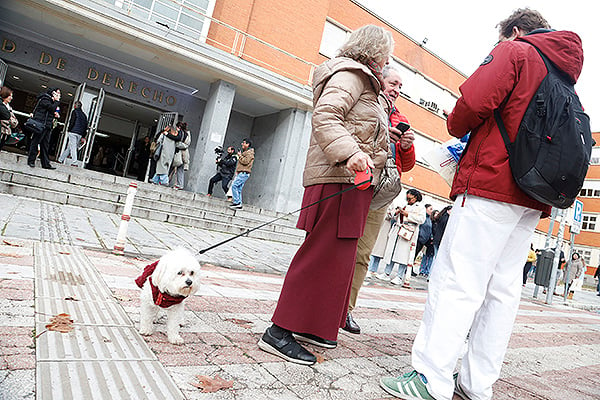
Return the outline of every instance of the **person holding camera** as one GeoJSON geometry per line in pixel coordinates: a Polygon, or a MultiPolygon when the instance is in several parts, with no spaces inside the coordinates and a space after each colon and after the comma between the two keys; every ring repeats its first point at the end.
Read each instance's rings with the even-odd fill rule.
{"type": "Polygon", "coordinates": [[[218,155],[216,161],[218,172],[210,179],[208,189],[207,196],[212,196],[214,185],[221,180],[221,185],[224,193],[227,193],[229,184],[233,177],[237,162],[237,157],[235,154],[235,149],[232,145],[227,148],[227,154],[223,157],[223,152],[221,147],[216,148],[215,151],[218,155]]]}
{"type": "Polygon", "coordinates": [[[57,88],[51,88],[38,96],[38,101],[33,111],[31,119],[41,124],[41,130],[37,131],[29,129],[32,136],[30,144],[27,163],[30,167],[34,168],[39,145],[40,154],[39,155],[43,169],[57,169],[50,164],[49,155],[49,149],[51,132],[53,127],[53,120],[60,117],[57,111],[61,96],[61,91],[57,88]]]}

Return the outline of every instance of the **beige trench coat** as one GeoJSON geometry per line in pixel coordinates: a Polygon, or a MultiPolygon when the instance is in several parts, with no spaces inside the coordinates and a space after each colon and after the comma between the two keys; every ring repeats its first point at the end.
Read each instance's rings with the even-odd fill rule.
{"type": "Polygon", "coordinates": [[[410,242],[397,235],[400,229],[400,223],[395,224],[389,231],[387,243],[383,259],[386,264],[393,262],[412,266],[415,255],[416,244],[418,239],[419,227],[426,219],[426,211],[424,206],[418,202],[412,205],[406,205],[405,209],[408,213],[408,216],[404,218],[404,223],[416,226],[410,242]]]}

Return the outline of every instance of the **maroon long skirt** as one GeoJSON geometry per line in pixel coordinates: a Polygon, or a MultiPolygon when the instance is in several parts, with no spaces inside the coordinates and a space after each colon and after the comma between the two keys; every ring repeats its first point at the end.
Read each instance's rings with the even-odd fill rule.
{"type": "MultiPolygon", "coordinates": [[[[272,321],[277,325],[294,332],[313,334],[328,340],[337,340],[338,329],[344,326],[346,317],[355,265],[358,240],[363,234],[369,207],[373,193],[372,189],[362,191],[354,189],[302,211],[297,226],[307,232],[305,240],[295,255],[289,267],[272,321]]],[[[351,186],[347,184],[322,184],[306,187],[302,203],[303,207],[351,186]]]]}

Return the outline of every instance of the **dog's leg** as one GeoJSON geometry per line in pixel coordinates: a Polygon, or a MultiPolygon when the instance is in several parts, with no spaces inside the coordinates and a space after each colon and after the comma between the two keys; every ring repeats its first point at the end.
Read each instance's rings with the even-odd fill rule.
{"type": "Polygon", "coordinates": [[[167,316],[167,331],[168,341],[173,344],[180,345],[184,343],[183,339],[179,333],[180,325],[181,320],[182,322],[184,311],[184,307],[183,302],[179,304],[166,308],[167,316]]]}
{"type": "Polygon", "coordinates": [[[140,323],[139,334],[146,336],[152,335],[154,328],[153,324],[156,318],[158,311],[158,307],[154,304],[152,300],[152,296],[148,288],[144,287],[141,294],[140,298],[141,302],[140,307],[140,323]]]}

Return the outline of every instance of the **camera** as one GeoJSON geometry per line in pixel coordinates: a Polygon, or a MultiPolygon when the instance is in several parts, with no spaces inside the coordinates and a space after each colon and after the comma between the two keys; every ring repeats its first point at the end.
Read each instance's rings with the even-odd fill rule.
{"type": "Polygon", "coordinates": [[[219,156],[221,156],[224,152],[223,148],[221,147],[223,146],[217,146],[214,150],[215,154],[219,156]]]}

